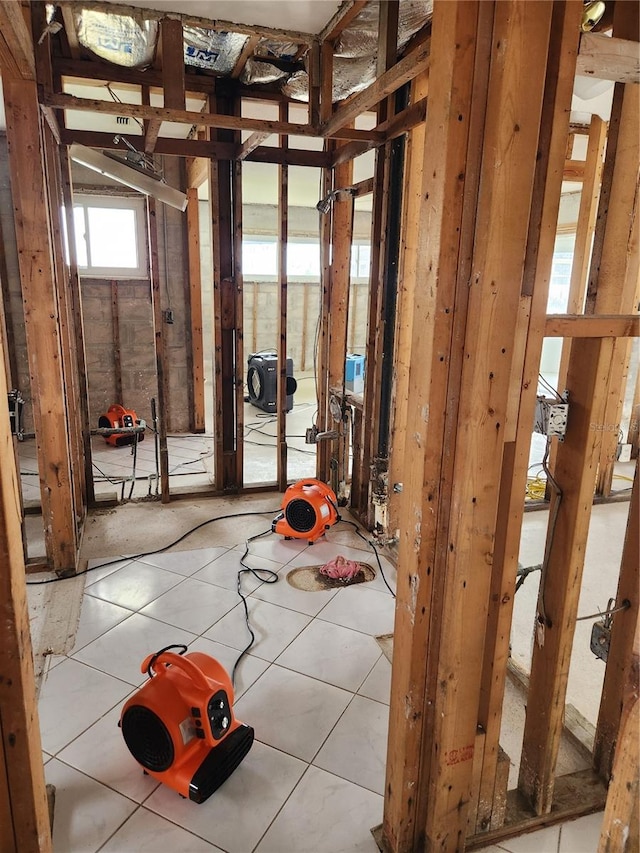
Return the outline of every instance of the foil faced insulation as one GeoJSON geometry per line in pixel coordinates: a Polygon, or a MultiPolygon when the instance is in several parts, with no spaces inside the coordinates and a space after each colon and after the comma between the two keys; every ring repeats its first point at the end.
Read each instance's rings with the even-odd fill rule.
{"type": "Polygon", "coordinates": [[[231,74],[249,37],[240,33],[209,30],[185,25],[183,29],[185,64],[191,66],[213,71],[223,76],[227,76],[231,74]]]}
{"type": "Polygon", "coordinates": [[[142,14],[133,13],[124,15],[113,13],[108,14],[90,9],[80,9],[75,16],[75,20],[78,39],[81,45],[91,51],[100,58],[121,66],[135,68],[146,67],[153,62],[158,35],[158,21],[145,19],[142,14]]]}

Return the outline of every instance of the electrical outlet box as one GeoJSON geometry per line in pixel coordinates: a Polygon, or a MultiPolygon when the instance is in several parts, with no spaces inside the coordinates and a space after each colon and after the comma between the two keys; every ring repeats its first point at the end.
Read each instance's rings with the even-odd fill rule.
{"type": "Polygon", "coordinates": [[[534,426],[534,431],[538,433],[552,437],[558,437],[561,442],[566,432],[569,406],[568,402],[560,402],[555,399],[542,397],[538,397],[536,403],[536,408],[534,426]]]}
{"type": "Polygon", "coordinates": [[[608,658],[611,636],[611,630],[610,626],[606,625],[604,621],[598,621],[593,624],[590,645],[591,650],[596,657],[606,662],[608,658]]]}
{"type": "Polygon", "coordinates": [[[318,434],[318,429],[315,425],[306,429],[305,440],[305,444],[316,444],[316,438],[318,434]]]}

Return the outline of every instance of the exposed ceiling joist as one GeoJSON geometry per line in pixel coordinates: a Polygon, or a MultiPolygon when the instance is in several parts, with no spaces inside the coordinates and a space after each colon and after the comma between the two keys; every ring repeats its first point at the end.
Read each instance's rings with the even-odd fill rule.
{"type": "MultiPolygon", "coordinates": [[[[276,41],[310,44],[315,36],[310,33],[256,25],[251,25],[190,15],[172,11],[170,17],[181,20],[182,24],[210,30],[241,33],[251,36],[256,35],[276,41]]],[[[119,3],[103,2],[95,0],[91,4],[91,9],[111,14],[131,15],[139,20],[142,15],[145,19],[154,20],[160,20],[165,16],[166,12],[119,3]]],[[[77,5],[73,0],[58,0],[60,6],[72,6],[77,5]]]]}
{"type": "Polygon", "coordinates": [[[319,34],[319,41],[332,41],[338,38],[339,36],[352,22],[367,4],[368,0],[346,0],[319,34]]]}
{"type": "Polygon", "coordinates": [[[338,132],[362,113],[366,111],[429,67],[430,45],[430,40],[416,49],[414,53],[407,55],[374,81],[369,87],[356,95],[334,113],[322,129],[325,136],[337,136],[338,132]]]}

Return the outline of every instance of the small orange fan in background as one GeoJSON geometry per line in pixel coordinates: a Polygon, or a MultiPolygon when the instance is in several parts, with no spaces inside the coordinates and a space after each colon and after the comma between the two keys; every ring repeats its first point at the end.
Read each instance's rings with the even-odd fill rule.
{"type": "Polygon", "coordinates": [[[254,739],[254,729],[236,720],[232,710],[234,695],[230,678],[220,663],[204,653],[192,652],[182,655],[165,649],[146,658],[140,669],[151,677],[123,706],[119,723],[127,747],[146,773],[197,803],[203,803],[236,769],[250,749],[254,739]]]}
{"type": "MultiPolygon", "coordinates": [[[[130,429],[141,424],[135,411],[126,409],[121,405],[112,403],[107,412],[99,417],[98,426],[99,429],[130,429]]],[[[144,429],[136,433],[104,435],[105,441],[112,446],[120,446],[132,444],[136,441],[136,436],[138,442],[144,440],[144,429]]]]}
{"type": "Polygon", "coordinates": [[[340,520],[337,508],[336,495],[330,487],[316,479],[306,479],[292,485],[285,491],[282,506],[282,512],[274,519],[271,530],[288,538],[306,539],[310,543],[318,539],[332,526],[340,520]]]}

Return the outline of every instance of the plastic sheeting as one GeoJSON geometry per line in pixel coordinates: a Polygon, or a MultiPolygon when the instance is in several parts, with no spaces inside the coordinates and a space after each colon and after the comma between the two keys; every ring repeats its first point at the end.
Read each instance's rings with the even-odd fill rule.
{"type": "Polygon", "coordinates": [[[145,20],[142,13],[122,15],[111,12],[107,14],[99,11],[81,9],[75,17],[78,40],[85,47],[101,58],[121,66],[138,68],[150,65],[154,57],[158,33],[158,23],[154,20],[145,20]]]}
{"type": "Polygon", "coordinates": [[[224,76],[231,74],[237,62],[248,39],[247,35],[231,32],[216,31],[199,28],[183,26],[185,64],[214,71],[224,76]]]}

